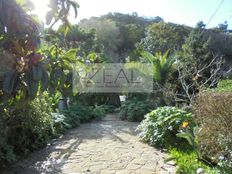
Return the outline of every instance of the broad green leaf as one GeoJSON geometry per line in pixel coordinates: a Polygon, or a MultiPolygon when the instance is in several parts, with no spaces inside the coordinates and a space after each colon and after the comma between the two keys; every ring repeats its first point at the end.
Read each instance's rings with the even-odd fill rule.
{"type": "Polygon", "coordinates": [[[194,146],[194,143],[192,138],[190,134],[183,132],[179,133],[177,133],[176,136],[182,138],[186,139],[191,146],[194,146]]]}
{"type": "Polygon", "coordinates": [[[171,161],[176,160],[176,157],[171,157],[173,156],[167,158],[163,161],[166,163],[171,161]]]}
{"type": "Polygon", "coordinates": [[[76,59],[76,56],[78,49],[71,49],[69,50],[65,53],[64,53],[63,57],[67,58],[73,61],[77,60],[76,59]]]}

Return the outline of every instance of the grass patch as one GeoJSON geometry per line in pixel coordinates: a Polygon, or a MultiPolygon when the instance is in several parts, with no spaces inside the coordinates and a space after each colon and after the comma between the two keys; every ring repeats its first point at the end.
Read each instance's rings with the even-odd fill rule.
{"type": "Polygon", "coordinates": [[[171,148],[169,151],[170,156],[173,157],[176,162],[178,167],[177,172],[177,174],[196,174],[196,172],[198,168],[203,168],[206,173],[209,174],[218,174],[218,170],[210,167],[202,162],[197,160],[197,153],[192,150],[182,150],[175,148],[171,148]]]}

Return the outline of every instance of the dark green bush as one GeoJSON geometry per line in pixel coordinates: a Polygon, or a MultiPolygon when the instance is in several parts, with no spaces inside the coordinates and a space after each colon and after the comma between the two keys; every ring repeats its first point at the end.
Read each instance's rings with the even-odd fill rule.
{"type": "Polygon", "coordinates": [[[93,117],[97,119],[100,119],[106,116],[106,114],[108,107],[105,105],[101,105],[99,106],[95,106],[92,111],[93,117]]]}
{"type": "Polygon", "coordinates": [[[32,101],[26,102],[21,102],[15,99],[9,99],[9,101],[4,104],[0,104],[1,108],[0,127],[0,162],[6,161],[10,162],[16,160],[16,156],[27,152],[45,145],[49,139],[59,134],[64,133],[65,130],[79,126],[80,123],[87,122],[95,118],[99,119],[105,116],[108,108],[104,105],[96,106],[95,107],[89,106],[85,106],[78,103],[72,104],[70,108],[59,113],[54,113],[53,104],[52,106],[53,100],[47,93],[43,93],[32,101]]]}
{"type": "Polygon", "coordinates": [[[15,154],[23,154],[29,151],[40,147],[46,144],[47,141],[54,133],[52,115],[51,117],[52,110],[50,102],[49,104],[48,96],[45,92],[44,94],[39,96],[35,99],[29,103],[14,99],[11,99],[3,105],[0,106],[4,108],[1,111],[1,122],[0,129],[1,127],[0,134],[1,135],[0,142],[0,160],[7,161],[11,161],[15,159],[15,154]]]}
{"type": "MultiPolygon", "coordinates": [[[[2,161],[6,161],[8,162],[15,161],[16,159],[16,155],[15,155],[13,150],[13,146],[12,146],[7,143],[6,136],[7,136],[6,133],[6,125],[4,125],[4,122],[2,118],[0,118],[0,163],[2,163],[2,161]]],[[[0,167],[1,169],[1,164],[0,167]]]]}
{"type": "Polygon", "coordinates": [[[77,127],[80,123],[84,123],[89,121],[93,119],[100,119],[106,115],[107,108],[105,105],[95,106],[96,107],[81,105],[80,103],[76,102],[77,103],[73,103],[68,109],[61,112],[65,117],[64,119],[65,127],[70,128],[77,127]]]}
{"type": "Polygon", "coordinates": [[[28,104],[28,106],[21,109],[16,109],[10,114],[10,118],[7,119],[8,125],[8,137],[9,143],[13,145],[17,150],[30,149],[34,149],[43,146],[47,141],[52,134],[53,134],[52,129],[52,125],[53,121],[51,115],[52,111],[50,103],[49,103],[42,97],[38,97],[28,104]]]}
{"type": "Polygon", "coordinates": [[[150,111],[151,111],[153,107],[152,106],[148,101],[140,101],[135,99],[131,99],[126,101],[122,104],[121,109],[119,114],[121,119],[123,120],[134,121],[142,121],[144,119],[144,115],[150,111]]]}
{"type": "Polygon", "coordinates": [[[141,131],[140,136],[142,140],[158,147],[166,147],[173,146],[177,144],[179,140],[176,136],[176,135],[180,129],[183,123],[184,122],[188,124],[192,123],[192,114],[185,111],[177,108],[175,107],[171,107],[165,106],[167,107],[160,107],[155,110],[154,110],[146,115],[145,118],[138,127],[136,130],[141,131]]]}
{"type": "MultiPolygon", "coordinates": [[[[64,133],[66,129],[72,128],[72,126],[67,123],[66,118],[64,115],[65,114],[59,113],[51,113],[53,121],[53,131],[55,134],[55,135],[59,134],[64,133]]],[[[78,123],[77,126],[79,125],[78,123]]]]}
{"type": "Polygon", "coordinates": [[[230,171],[232,168],[232,130],[232,92],[212,92],[206,91],[208,92],[202,92],[197,98],[196,103],[194,107],[194,112],[196,119],[200,126],[200,130],[198,134],[199,140],[200,150],[202,155],[213,162],[221,165],[230,167],[230,171]]]}

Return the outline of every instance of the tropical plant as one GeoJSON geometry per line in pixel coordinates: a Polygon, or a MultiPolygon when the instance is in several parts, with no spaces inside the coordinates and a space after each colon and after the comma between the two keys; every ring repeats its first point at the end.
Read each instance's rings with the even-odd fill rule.
{"type": "Polygon", "coordinates": [[[179,133],[176,134],[177,137],[182,138],[186,140],[187,140],[187,141],[192,148],[193,150],[197,155],[198,161],[201,158],[200,155],[198,140],[198,136],[197,136],[199,129],[198,127],[190,127],[188,126],[188,122],[183,122],[182,127],[182,128],[179,133]]]}
{"type": "Polygon", "coordinates": [[[155,53],[155,55],[150,54],[152,53],[147,52],[143,52],[141,53],[142,59],[142,63],[144,59],[146,63],[147,62],[153,64],[153,73],[154,81],[160,84],[160,85],[164,85],[166,81],[167,81],[169,76],[172,72],[174,67],[174,62],[175,60],[171,57],[169,55],[169,51],[166,51],[163,55],[161,52],[155,53]]]}
{"type": "MultiPolygon", "coordinates": [[[[2,43],[0,47],[1,59],[1,63],[0,82],[2,86],[4,93],[12,95],[21,94],[22,98],[34,98],[39,90],[44,91],[48,84],[48,75],[46,67],[45,68],[46,59],[43,55],[38,53],[37,50],[40,43],[40,35],[41,29],[40,22],[37,22],[32,15],[28,15],[28,11],[32,10],[32,4],[25,0],[11,0],[7,1],[1,1],[0,11],[1,9],[0,18],[1,23],[0,26],[0,39],[2,43]],[[7,10],[5,9],[12,9],[12,11],[7,10]]],[[[67,26],[68,21],[67,16],[71,6],[73,6],[76,12],[78,5],[74,1],[68,0],[61,1],[59,0],[51,0],[49,5],[52,9],[47,15],[47,23],[49,24],[54,17],[55,19],[52,25],[56,23],[59,19],[64,23],[64,27],[67,26]]]]}
{"type": "Polygon", "coordinates": [[[50,79],[48,87],[51,94],[54,94],[55,91],[59,91],[62,95],[63,97],[67,97],[71,92],[72,86],[72,67],[77,61],[77,49],[70,49],[67,51],[63,50],[62,48],[58,48],[55,44],[50,47],[45,47],[41,49],[41,51],[47,58],[47,69],[49,70],[50,74],[50,79]]]}

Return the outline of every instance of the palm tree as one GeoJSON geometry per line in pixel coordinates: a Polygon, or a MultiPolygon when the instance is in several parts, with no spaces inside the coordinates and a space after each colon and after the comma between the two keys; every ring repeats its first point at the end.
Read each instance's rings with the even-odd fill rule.
{"type": "Polygon", "coordinates": [[[173,70],[174,60],[173,58],[169,56],[169,51],[167,51],[163,54],[163,56],[161,52],[155,53],[155,55],[150,54],[152,53],[146,52],[142,52],[141,54],[142,62],[147,63],[152,63],[153,65],[153,74],[154,82],[156,82],[160,85],[165,85],[166,81],[168,80],[168,76],[170,75],[173,70]]]}

